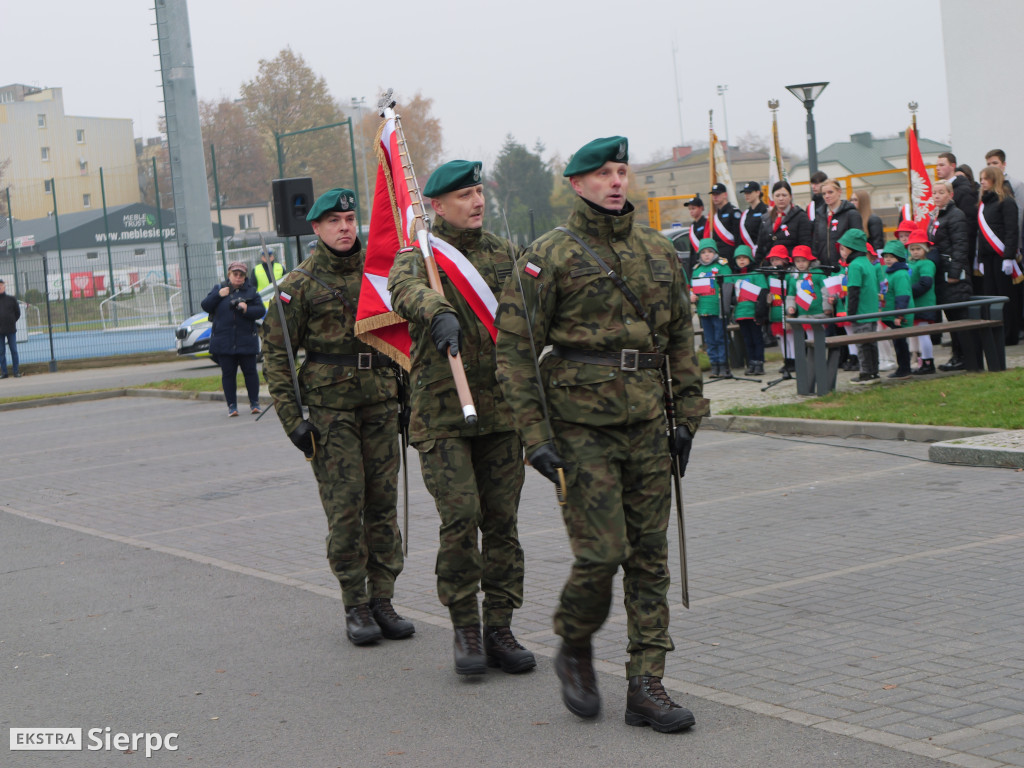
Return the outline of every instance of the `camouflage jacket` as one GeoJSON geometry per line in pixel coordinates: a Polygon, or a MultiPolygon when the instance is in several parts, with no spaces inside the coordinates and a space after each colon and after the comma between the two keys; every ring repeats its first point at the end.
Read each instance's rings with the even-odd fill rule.
{"type": "MultiPolygon", "coordinates": [[[[441,270],[444,296],[429,287],[421,254],[416,251],[399,254],[388,278],[394,311],[408,320],[412,339],[411,362],[411,405],[410,440],[414,442],[445,437],[480,435],[515,430],[512,415],[495,377],[495,350],[490,334],[465,299],[441,270]],[[470,426],[465,423],[453,380],[449,362],[438,352],[430,336],[430,323],[441,312],[455,312],[462,330],[461,356],[478,416],[477,424],[470,426]]],[[[433,227],[434,235],[455,247],[475,266],[496,298],[512,271],[516,250],[506,240],[481,229],[457,229],[438,216],[433,227]]]]}
{"type": "MultiPolygon", "coordinates": [[[[533,243],[516,263],[533,320],[533,333],[537,352],[550,343],[587,351],[618,353],[623,349],[655,350],[649,326],[601,267],[569,235],[553,229],[533,243]]],[[[677,421],[695,431],[708,411],[708,401],[702,397],[702,379],[695,351],[690,305],[684,294],[685,286],[673,245],[665,238],[647,227],[633,226],[633,211],[617,216],[599,213],[579,197],[566,226],[588,244],[627,284],[645,308],[657,332],[660,351],[669,355],[677,421]]],[[[600,427],[624,425],[663,417],[664,407],[662,376],[657,368],[623,372],[618,367],[576,362],[548,355],[541,361],[541,373],[551,419],[600,427]]],[[[551,438],[543,421],[521,297],[514,276],[502,292],[497,322],[499,329],[497,349],[498,377],[528,451],[551,438]]]]}
{"type": "MultiPolygon", "coordinates": [[[[299,349],[333,355],[347,355],[375,351],[354,336],[355,309],[361,285],[364,255],[359,247],[352,256],[338,257],[318,241],[313,253],[298,266],[343,293],[348,299],[349,307],[315,281],[297,271],[290,272],[280,283],[281,299],[293,352],[298,353],[299,349]]],[[[311,362],[307,360],[297,372],[303,405],[344,410],[397,398],[397,379],[394,370],[388,367],[360,370],[355,367],[311,362]]],[[[268,310],[262,330],[263,335],[264,375],[280,421],[286,432],[290,433],[299,425],[301,418],[289,370],[283,330],[275,297],[268,310]]]]}

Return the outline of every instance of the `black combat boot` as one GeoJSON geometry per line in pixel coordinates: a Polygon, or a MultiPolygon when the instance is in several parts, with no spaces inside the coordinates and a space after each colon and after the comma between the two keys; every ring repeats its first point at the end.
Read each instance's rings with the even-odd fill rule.
{"type": "Polygon", "coordinates": [[[752,370],[752,375],[765,375],[764,365],[763,361],[757,361],[751,364],[752,370]]]}
{"type": "Polygon", "coordinates": [[[382,636],[381,628],[374,619],[367,602],[346,608],[346,633],[349,640],[355,645],[359,646],[373,643],[380,640],[382,636]]]}
{"type": "Polygon", "coordinates": [[[372,616],[379,626],[384,637],[388,639],[399,639],[411,636],[416,631],[412,622],[397,614],[389,598],[373,598],[370,602],[370,608],[372,616]]]}
{"type": "Polygon", "coordinates": [[[954,355],[947,363],[938,366],[939,370],[946,372],[953,371],[958,371],[965,370],[966,366],[962,358],[954,355]]]}
{"type": "Polygon", "coordinates": [[[487,658],[483,651],[481,643],[481,633],[479,625],[459,627],[454,628],[454,639],[453,643],[455,670],[458,675],[474,675],[485,674],[487,667],[487,658]]]}
{"type": "Polygon", "coordinates": [[[563,642],[555,661],[555,669],[562,686],[561,691],[563,702],[570,712],[582,718],[593,718],[599,714],[601,704],[592,662],[592,651],[589,644],[585,647],[572,647],[563,642]]]}
{"type": "Polygon", "coordinates": [[[634,726],[649,726],[662,733],[673,733],[695,725],[695,718],[691,711],[674,703],[662,684],[661,678],[649,676],[635,676],[629,677],[625,723],[634,726]]]}
{"type": "Polygon", "coordinates": [[[523,647],[516,639],[508,626],[484,628],[484,645],[488,666],[493,667],[499,667],[507,673],[518,673],[527,671],[536,667],[536,661],[533,653],[523,647]]]}

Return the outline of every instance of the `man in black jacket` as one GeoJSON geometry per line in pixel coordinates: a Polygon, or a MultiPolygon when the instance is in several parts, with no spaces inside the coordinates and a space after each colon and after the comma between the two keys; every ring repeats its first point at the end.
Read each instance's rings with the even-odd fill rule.
{"type": "Polygon", "coordinates": [[[712,188],[710,193],[713,205],[712,235],[718,245],[719,255],[727,260],[731,269],[736,270],[733,255],[736,245],[741,243],[739,230],[740,226],[741,212],[728,200],[728,191],[725,185],[721,183],[715,183],[712,188]]]}
{"type": "Polygon", "coordinates": [[[740,232],[742,243],[750,247],[756,262],[758,242],[763,217],[768,211],[768,207],[762,199],[762,193],[761,186],[755,181],[749,181],[743,186],[742,191],[748,207],[740,216],[740,232]]]}
{"type": "Polygon", "coordinates": [[[11,353],[13,374],[15,378],[21,377],[16,339],[16,324],[20,316],[20,307],[17,300],[12,296],[6,294],[6,283],[0,278],[0,379],[8,378],[5,343],[10,349],[11,353]]]}

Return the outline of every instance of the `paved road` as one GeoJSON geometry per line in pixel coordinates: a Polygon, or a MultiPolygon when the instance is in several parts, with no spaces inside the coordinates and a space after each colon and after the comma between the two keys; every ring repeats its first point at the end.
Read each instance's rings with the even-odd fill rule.
{"type": "MultiPolygon", "coordinates": [[[[580,723],[561,707],[550,661],[558,647],[549,620],[569,564],[568,547],[549,483],[530,472],[519,519],[527,560],[526,604],[513,621],[519,636],[542,658],[537,672],[516,679],[492,672],[479,682],[460,681],[450,670],[450,627],[433,590],[438,521],[414,461],[410,471],[411,547],[395,600],[419,628],[412,640],[356,650],[342,638],[340,596],[323,557],[324,519],[311,473],[272,417],[228,419],[218,403],[128,397],[2,413],[6,457],[0,465],[0,593],[6,610],[0,630],[1,698],[5,726],[59,725],[181,733],[178,753],[158,753],[147,765],[183,761],[210,766],[507,764],[532,766],[675,765],[729,766],[1024,766],[1024,676],[1021,672],[1024,578],[1020,566],[1020,473],[929,464],[926,445],[875,441],[791,440],[709,431],[700,434],[686,485],[692,608],[684,611],[673,586],[673,638],[665,684],[698,714],[694,732],[670,737],[623,725],[625,620],[620,597],[595,645],[606,711],[596,723],[580,723]]],[[[107,766],[103,753],[7,753],[4,764],[34,766],[64,756],[66,765],[107,766]]]]}

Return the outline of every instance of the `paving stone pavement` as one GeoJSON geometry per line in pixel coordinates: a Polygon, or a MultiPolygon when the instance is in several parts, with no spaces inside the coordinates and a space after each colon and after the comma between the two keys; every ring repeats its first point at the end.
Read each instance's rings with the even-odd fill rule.
{"type": "MultiPolygon", "coordinates": [[[[674,651],[668,658],[666,685],[700,710],[694,696],[957,765],[984,768],[1024,765],[1024,575],[1019,554],[1024,535],[1020,500],[1024,475],[1008,470],[930,464],[925,444],[882,441],[773,437],[708,431],[699,433],[685,487],[691,609],[681,608],[677,581],[671,589],[674,651]]],[[[6,459],[0,463],[1,511],[217,566],[323,595],[340,597],[324,558],[324,518],[310,469],[288,442],[274,417],[227,419],[220,403],[126,397],[2,413],[6,459]]],[[[558,650],[550,619],[570,562],[569,549],[550,483],[529,471],[520,512],[520,534],[526,553],[526,602],[513,624],[523,644],[550,658],[558,650]]],[[[447,628],[448,617],[433,591],[438,518],[422,484],[414,452],[409,453],[410,552],[395,595],[400,611],[417,621],[447,628]]],[[[625,619],[619,584],[610,619],[594,643],[600,671],[624,676],[625,619]]],[[[670,534],[673,574],[678,572],[674,522],[670,534]]]]}

